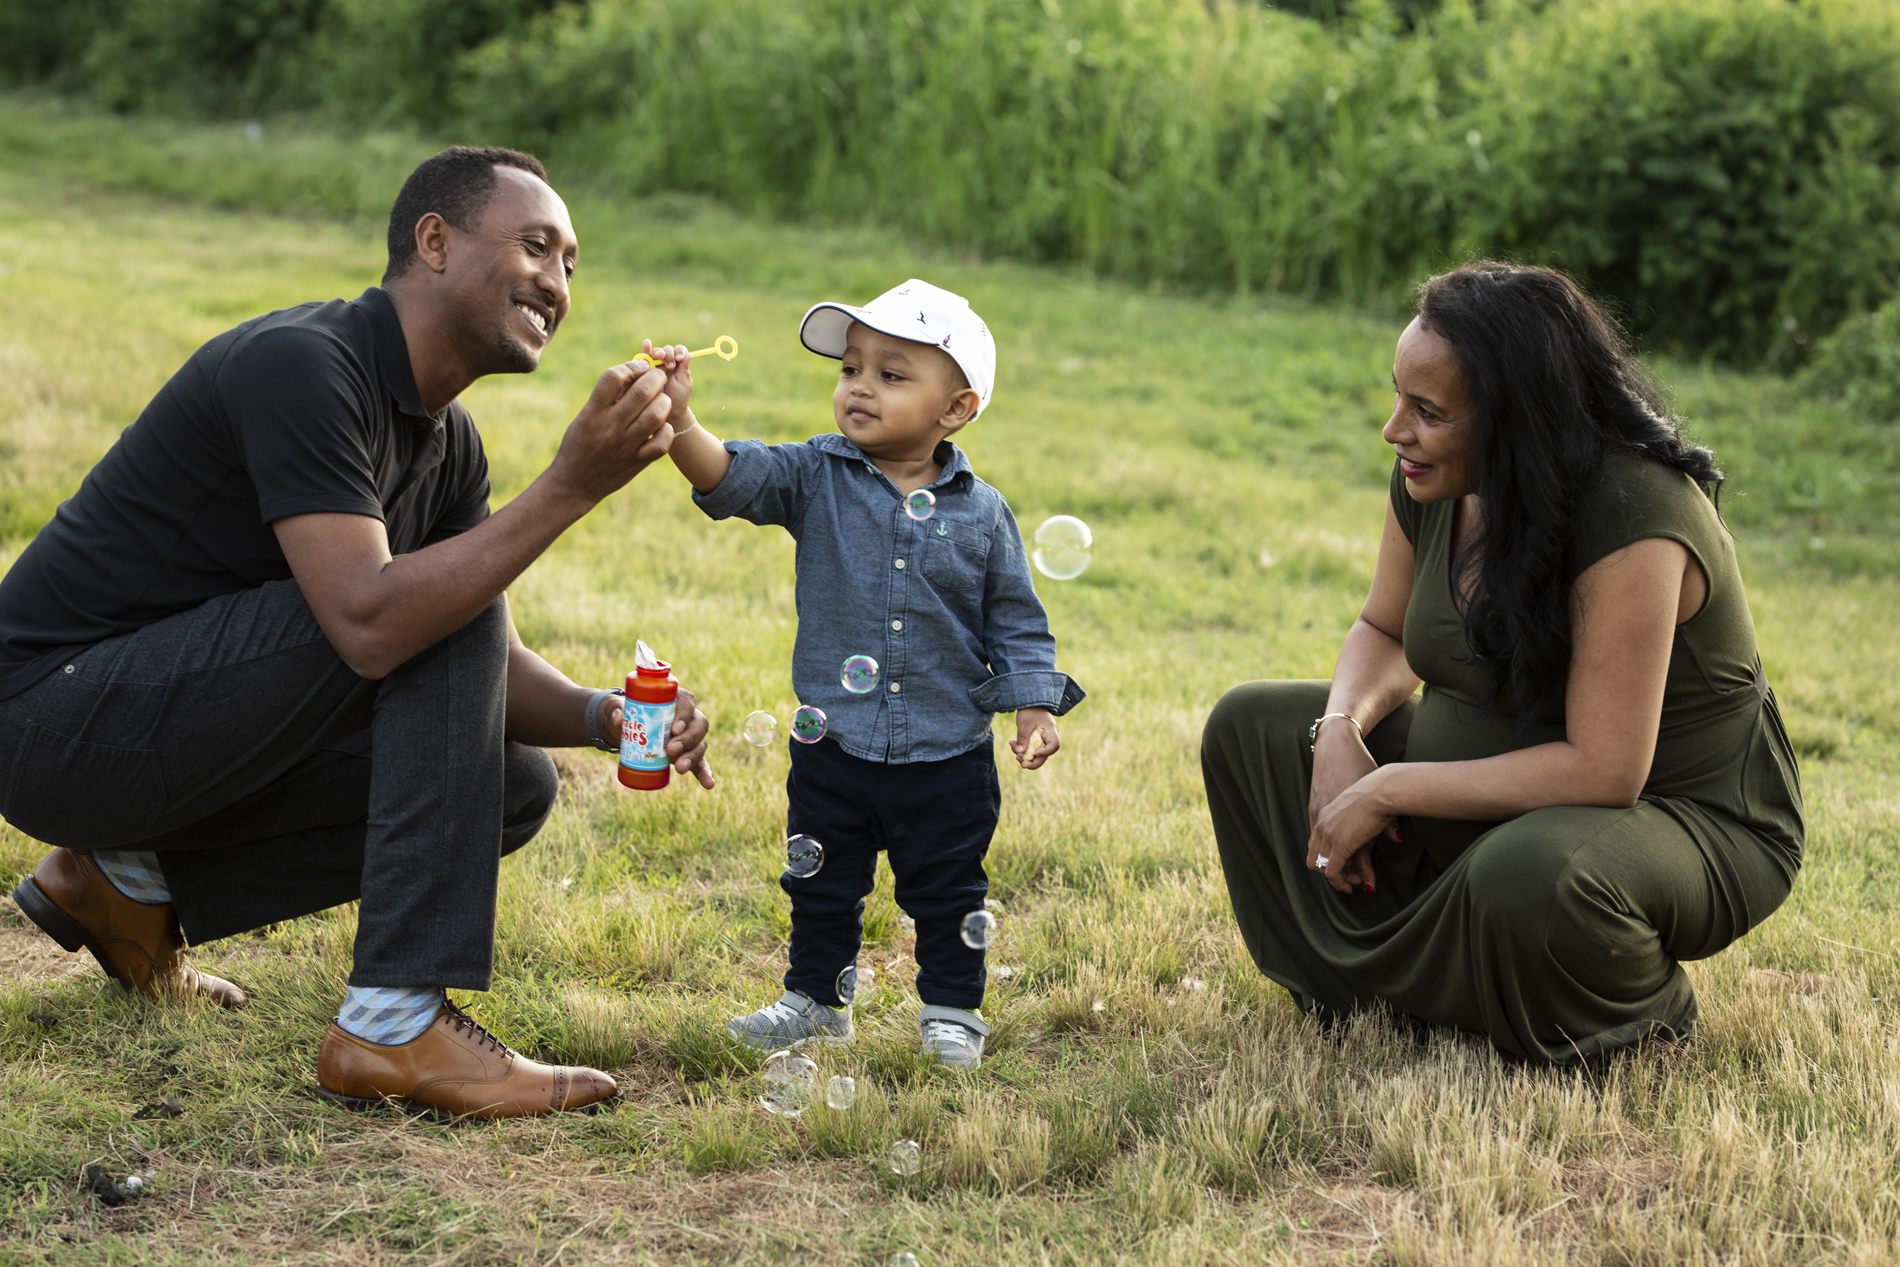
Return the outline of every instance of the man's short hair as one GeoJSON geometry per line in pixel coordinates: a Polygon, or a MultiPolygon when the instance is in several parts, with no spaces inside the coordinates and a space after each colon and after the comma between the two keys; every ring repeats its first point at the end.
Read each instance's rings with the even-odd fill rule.
{"type": "Polygon", "coordinates": [[[415,226],[423,216],[433,211],[459,231],[472,232],[501,184],[494,170],[498,165],[520,169],[546,182],[548,176],[542,163],[530,154],[506,148],[457,146],[443,150],[421,163],[407,178],[392,207],[388,229],[388,264],[382,281],[386,284],[404,274],[416,258],[415,226]]]}

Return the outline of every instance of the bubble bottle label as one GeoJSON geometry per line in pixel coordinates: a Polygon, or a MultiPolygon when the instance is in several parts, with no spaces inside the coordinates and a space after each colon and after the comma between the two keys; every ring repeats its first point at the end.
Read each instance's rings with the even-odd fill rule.
{"type": "Polygon", "coordinates": [[[665,749],[671,734],[677,706],[678,684],[666,663],[659,660],[643,641],[636,642],[636,669],[627,676],[624,702],[618,776],[621,785],[640,790],[657,790],[668,785],[671,772],[665,749]]]}
{"type": "Polygon", "coordinates": [[[675,717],[676,705],[671,703],[661,705],[635,702],[629,699],[624,706],[620,758],[621,765],[634,770],[657,772],[667,769],[665,746],[675,717]]]}

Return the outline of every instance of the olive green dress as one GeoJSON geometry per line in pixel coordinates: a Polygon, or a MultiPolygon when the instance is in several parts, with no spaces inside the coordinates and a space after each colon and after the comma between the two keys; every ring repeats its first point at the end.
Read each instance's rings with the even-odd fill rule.
{"type": "MultiPolygon", "coordinates": [[[[1404,842],[1373,845],[1377,894],[1340,895],[1306,865],[1311,760],[1306,729],[1325,709],[1328,682],[1253,682],[1222,698],[1207,722],[1202,759],[1213,824],[1240,931],[1259,968],[1316,1013],[1339,1014],[1381,1005],[1420,1019],[1482,1033],[1510,1056],[1561,1065],[1654,1035],[1680,1038],[1692,1029],[1698,1006],[1681,962],[1714,955],[1764,919],[1786,898],[1800,864],[1805,828],[1796,764],[1774,698],[1763,676],[1732,543],[1711,502],[1687,476],[1649,459],[1617,452],[1585,484],[1569,577],[1641,538],[1668,537],[1687,547],[1709,579],[1707,602],[1675,633],[1653,766],[1639,803],[1630,809],[1552,806],[1501,824],[1403,819],[1404,842]]],[[[1403,629],[1404,654],[1425,688],[1366,736],[1378,762],[1478,759],[1566,737],[1561,702],[1526,731],[1514,733],[1507,715],[1477,716],[1478,672],[1459,661],[1467,649],[1450,577],[1453,503],[1416,504],[1395,468],[1390,503],[1415,552],[1414,586],[1403,629]]]]}

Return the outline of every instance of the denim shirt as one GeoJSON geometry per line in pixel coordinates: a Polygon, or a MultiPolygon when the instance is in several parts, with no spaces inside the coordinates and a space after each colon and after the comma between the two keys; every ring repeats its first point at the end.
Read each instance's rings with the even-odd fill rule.
{"type": "Polygon", "coordinates": [[[783,526],[796,541],[798,627],[792,677],[800,702],[826,712],[829,736],[859,758],[895,764],[948,759],[990,742],[989,714],[1039,706],[1063,715],[1084,698],[1082,689],[1056,666],[1056,644],[1032,582],[1022,537],[1002,495],[975,476],[964,453],[946,440],[933,455],[944,470],[928,488],[937,498],[934,517],[916,522],[907,515],[897,488],[847,437],[831,432],[802,443],[724,442],[733,462],[720,485],[693,499],[709,517],[783,526]],[[881,666],[876,690],[859,696],[841,684],[841,666],[849,656],[869,654],[881,666]]]}

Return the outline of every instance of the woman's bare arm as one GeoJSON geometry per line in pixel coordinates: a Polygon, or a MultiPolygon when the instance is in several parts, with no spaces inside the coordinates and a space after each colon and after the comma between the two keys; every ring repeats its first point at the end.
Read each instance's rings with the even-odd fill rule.
{"type": "Polygon", "coordinates": [[[1675,626],[1681,617],[1686,575],[1694,563],[1685,547],[1669,538],[1644,539],[1606,557],[1579,576],[1573,592],[1573,652],[1566,692],[1566,739],[1482,760],[1440,763],[1395,763],[1372,771],[1336,797],[1315,823],[1308,861],[1326,856],[1328,878],[1343,892],[1354,886],[1343,870],[1394,815],[1477,821],[1502,821],[1552,805],[1629,806],[1635,804],[1648,777],[1656,743],[1675,626]]]}
{"type": "MultiPolygon", "coordinates": [[[[1334,672],[1325,714],[1346,713],[1367,733],[1409,697],[1419,684],[1406,661],[1402,644],[1403,623],[1413,586],[1414,552],[1388,502],[1374,579],[1365,605],[1346,636],[1334,672]]],[[[1309,814],[1315,820],[1334,798],[1376,767],[1357,728],[1340,718],[1321,725],[1314,753],[1314,772],[1309,803],[1309,814]]]]}

